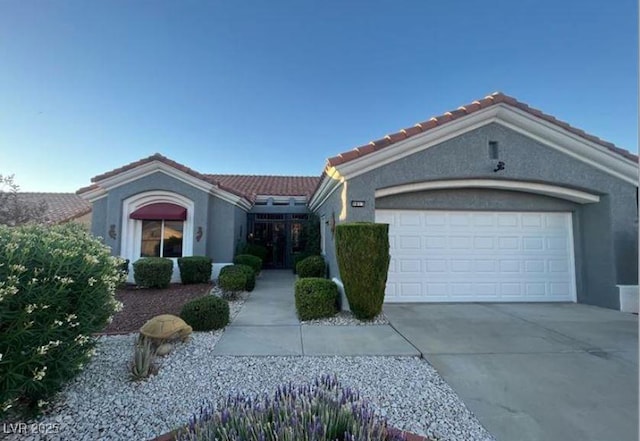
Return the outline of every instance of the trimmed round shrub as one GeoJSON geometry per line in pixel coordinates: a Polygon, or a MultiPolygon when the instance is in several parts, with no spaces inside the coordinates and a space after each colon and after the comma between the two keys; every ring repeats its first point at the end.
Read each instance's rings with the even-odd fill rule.
{"type": "Polygon", "coordinates": [[[334,316],[338,311],[338,289],[336,284],[328,279],[320,278],[303,278],[297,280],[295,284],[295,303],[298,316],[301,320],[308,320],[334,316]]]}
{"type": "Polygon", "coordinates": [[[321,256],[311,256],[302,260],[297,264],[296,268],[296,272],[300,278],[317,277],[324,278],[326,274],[326,264],[324,258],[321,256]]]}
{"type": "Polygon", "coordinates": [[[171,280],[173,269],[173,263],[169,258],[151,257],[144,257],[133,263],[134,275],[134,280],[136,284],[142,287],[153,288],[165,288],[169,286],[171,280]]]}
{"type": "Polygon", "coordinates": [[[227,301],[214,295],[208,295],[192,300],[184,305],[179,316],[196,331],[206,331],[220,329],[224,328],[229,322],[229,306],[227,301]]]}
{"type": "Polygon", "coordinates": [[[233,263],[236,264],[248,265],[253,269],[256,274],[259,274],[261,270],[263,261],[258,257],[252,255],[244,254],[240,254],[235,256],[233,263]]]}
{"type": "Polygon", "coordinates": [[[254,290],[256,281],[256,275],[253,269],[249,266],[239,264],[241,265],[228,265],[222,268],[220,272],[220,275],[230,272],[238,272],[244,274],[246,278],[246,282],[243,290],[249,291],[250,292],[254,290]]]}
{"type": "Polygon", "coordinates": [[[212,267],[212,259],[206,256],[190,256],[188,257],[182,257],[177,259],[181,277],[182,284],[208,283],[211,281],[212,267]]]}
{"type": "Polygon", "coordinates": [[[0,404],[0,419],[31,415],[42,410],[66,382],[74,378],[90,360],[95,346],[94,333],[102,331],[122,305],[114,296],[116,288],[123,280],[122,260],[111,256],[109,249],[78,225],[71,223],[64,225],[47,227],[43,226],[0,227],[0,404]]]}
{"type": "Polygon", "coordinates": [[[298,273],[297,272],[296,268],[298,263],[303,260],[313,255],[315,255],[315,253],[299,252],[301,253],[297,253],[293,254],[292,258],[293,262],[293,267],[292,269],[294,274],[298,273]]]}
{"type": "Polygon", "coordinates": [[[246,276],[246,280],[245,290],[249,292],[253,291],[255,287],[256,281],[256,274],[253,268],[247,265],[239,264],[231,266],[232,268],[236,268],[237,271],[243,272],[246,276]]]}
{"type": "Polygon", "coordinates": [[[268,252],[267,248],[261,245],[255,244],[245,244],[240,250],[239,255],[252,255],[260,258],[262,262],[266,261],[267,256],[268,252]]]}
{"type": "Polygon", "coordinates": [[[248,276],[245,272],[234,270],[221,271],[218,280],[218,286],[222,289],[224,298],[235,298],[236,294],[246,289],[248,276]]]}
{"type": "Polygon", "coordinates": [[[336,225],[335,232],[336,255],[341,278],[350,309],[358,319],[372,319],[382,311],[390,257],[389,253],[388,224],[381,224],[361,222],[336,225]]]}

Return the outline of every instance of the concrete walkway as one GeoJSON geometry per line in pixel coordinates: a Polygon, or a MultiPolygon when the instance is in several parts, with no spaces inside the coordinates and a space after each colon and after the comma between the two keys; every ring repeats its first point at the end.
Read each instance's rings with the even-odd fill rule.
{"type": "Polygon", "coordinates": [[[258,355],[299,355],[343,355],[347,356],[372,355],[419,356],[419,352],[389,325],[355,326],[325,326],[301,325],[295,311],[294,291],[295,275],[289,270],[264,270],[257,281],[255,290],[251,294],[240,313],[226,329],[212,352],[217,355],[253,356],[258,355]]]}

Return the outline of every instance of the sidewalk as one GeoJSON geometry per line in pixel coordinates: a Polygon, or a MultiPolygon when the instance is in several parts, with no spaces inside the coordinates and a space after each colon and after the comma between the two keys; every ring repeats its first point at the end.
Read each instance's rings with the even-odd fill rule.
{"type": "Polygon", "coordinates": [[[294,291],[295,275],[289,270],[264,270],[257,281],[256,288],[251,294],[240,313],[226,329],[213,350],[214,355],[254,356],[258,355],[263,356],[275,355],[282,356],[303,355],[318,356],[332,355],[353,356],[374,355],[397,356],[417,356],[421,354],[389,325],[353,326],[331,326],[301,325],[296,315],[294,299],[294,291]]]}

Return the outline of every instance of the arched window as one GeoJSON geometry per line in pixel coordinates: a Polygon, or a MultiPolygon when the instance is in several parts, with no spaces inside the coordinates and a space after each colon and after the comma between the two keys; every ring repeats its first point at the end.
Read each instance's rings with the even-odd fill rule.
{"type": "MultiPolygon", "coordinates": [[[[193,255],[194,221],[195,204],[191,199],[174,192],[159,190],[153,190],[133,195],[122,201],[122,230],[120,252],[120,256],[134,262],[141,257],[153,256],[175,258],[189,256],[193,255]]],[[[174,273],[178,274],[176,266],[174,273]]],[[[179,279],[177,274],[174,279],[179,279]]]]}
{"type": "Polygon", "coordinates": [[[155,203],[141,207],[130,214],[130,219],[142,220],[140,251],[140,257],[164,257],[175,258],[183,256],[183,244],[184,222],[187,218],[187,209],[179,205],[168,203],[155,203]]]}

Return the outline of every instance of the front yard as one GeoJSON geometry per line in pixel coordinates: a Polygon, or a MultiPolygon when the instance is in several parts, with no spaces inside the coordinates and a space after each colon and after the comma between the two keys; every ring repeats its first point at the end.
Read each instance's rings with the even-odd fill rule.
{"type": "MultiPolygon", "coordinates": [[[[84,371],[63,390],[51,408],[38,423],[56,430],[46,439],[109,440],[148,440],[182,426],[206,401],[220,407],[229,393],[272,394],[280,384],[289,382],[306,383],[323,374],[336,374],[342,385],[354,388],[371,404],[378,414],[387,418],[393,427],[428,436],[435,440],[493,440],[459,399],[456,394],[426,361],[417,357],[348,356],[332,357],[266,356],[214,356],[212,351],[225,331],[194,332],[189,342],[177,345],[169,355],[158,359],[160,368],[157,374],[139,382],[130,382],[129,367],[137,330],[146,317],[168,312],[168,306],[178,313],[182,304],[213,289],[213,295],[219,294],[218,288],[206,285],[177,286],[163,290],[126,289],[119,291],[118,298],[125,303],[124,310],[118,313],[109,329],[134,332],[124,335],[105,335],[100,337],[96,354],[84,371]]],[[[244,292],[239,299],[230,302],[230,319],[234,319],[241,309],[248,294],[244,292]]],[[[34,440],[41,439],[34,435],[19,434],[7,437],[12,441],[34,440]]],[[[251,293],[259,297],[262,292],[251,293]]]]}

